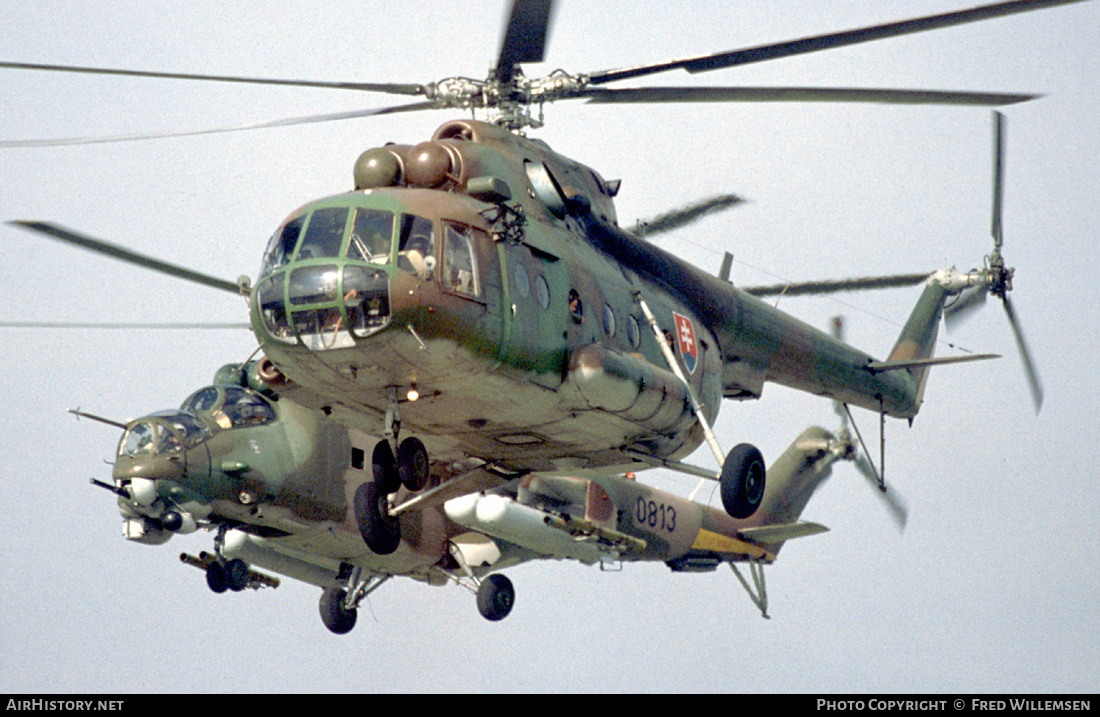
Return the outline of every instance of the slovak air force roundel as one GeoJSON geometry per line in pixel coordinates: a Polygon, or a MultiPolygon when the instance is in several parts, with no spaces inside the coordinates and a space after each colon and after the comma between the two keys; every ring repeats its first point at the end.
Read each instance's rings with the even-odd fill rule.
{"type": "Polygon", "coordinates": [[[698,361],[698,347],[693,322],[688,318],[678,313],[673,312],[676,331],[677,344],[685,367],[689,374],[694,374],[698,361]]]}

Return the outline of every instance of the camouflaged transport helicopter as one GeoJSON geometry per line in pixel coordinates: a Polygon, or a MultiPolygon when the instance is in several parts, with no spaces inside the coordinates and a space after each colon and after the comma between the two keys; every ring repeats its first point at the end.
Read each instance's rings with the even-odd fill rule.
{"type": "MultiPolygon", "coordinates": [[[[728,260],[716,276],[698,269],[618,225],[613,200],[620,185],[521,132],[538,124],[530,107],[569,97],[604,102],[812,100],[999,105],[1030,99],[1028,95],[828,89],[604,88],[605,83],[676,69],[699,72],[1023,12],[1065,2],[1011,2],[762,47],[598,73],[526,79],[518,65],[541,60],[551,8],[549,0],[516,0],[495,69],[485,81],[453,79],[427,85],[355,84],[356,89],[422,96],[424,101],[354,114],[358,117],[441,107],[495,111],[492,121],[446,121],[427,141],[368,149],[354,167],[355,190],[311,203],[293,212],[271,237],[257,281],[225,282],[42,222],[17,222],[24,228],[163,272],[250,297],[251,325],[265,357],[224,371],[178,408],[124,425],[113,481],[128,538],[153,545],[203,526],[216,531],[215,553],[184,559],[205,569],[209,586],[219,591],[273,583],[258,567],[319,585],[324,623],[336,633],[351,630],[362,597],[393,576],[476,587],[481,614],[496,620],[508,614],[515,592],[500,570],[536,558],[570,558],[590,565],[659,559],[678,571],[710,570],[729,563],[762,611],[767,611],[761,566],[772,561],[785,541],[824,529],[797,517],[834,460],[857,456],[848,434],[809,428],[767,472],[760,451],[746,443],[724,453],[710,430],[722,399],[758,399],[769,380],[904,420],[917,415],[930,366],[982,357],[932,358],[937,328],[946,303],[965,306],[991,292],[1002,299],[1019,344],[1037,408],[1042,393],[1008,299],[1012,274],[1000,255],[1000,120],[997,124],[993,250],[983,269],[745,291],[730,284],[728,260]],[[753,297],[921,283],[926,285],[890,354],[881,362],[753,297]],[[658,465],[718,481],[725,513],[638,483],[633,472],[658,465]],[[723,468],[716,473],[683,462],[705,442],[723,468]],[[738,561],[752,565],[753,587],[735,570],[738,561]]],[[[288,81],[1,63],[9,68],[292,84],[288,81]]],[[[344,119],[347,113],[298,120],[344,119]]]]}

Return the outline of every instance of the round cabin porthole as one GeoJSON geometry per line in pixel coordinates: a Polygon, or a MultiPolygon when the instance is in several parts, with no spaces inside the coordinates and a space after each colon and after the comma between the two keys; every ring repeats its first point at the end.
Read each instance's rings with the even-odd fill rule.
{"type": "Polygon", "coordinates": [[[636,349],[640,346],[641,336],[639,323],[636,317],[630,314],[628,321],[627,330],[627,337],[631,346],[636,349]]]}
{"type": "Polygon", "coordinates": [[[616,330],[616,319],[613,311],[609,304],[605,304],[603,311],[603,326],[605,334],[610,338],[615,336],[616,330]]]}
{"type": "Polygon", "coordinates": [[[550,291],[545,276],[539,275],[535,282],[536,294],[539,305],[543,310],[548,309],[550,302],[550,291]]]}

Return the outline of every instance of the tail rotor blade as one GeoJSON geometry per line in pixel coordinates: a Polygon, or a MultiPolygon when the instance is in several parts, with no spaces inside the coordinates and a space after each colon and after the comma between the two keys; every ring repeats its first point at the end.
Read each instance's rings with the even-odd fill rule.
{"type": "Polygon", "coordinates": [[[892,487],[888,486],[884,489],[880,487],[879,479],[866,456],[860,454],[855,461],[856,468],[868,481],[889,512],[899,532],[903,531],[907,522],[908,510],[905,502],[892,487]]]}
{"type": "Polygon", "coordinates": [[[1036,414],[1040,411],[1043,400],[1043,390],[1029,349],[1019,324],[1015,310],[1009,298],[1004,296],[1004,306],[1021,358],[1027,378],[1036,414]]]}
{"type": "Polygon", "coordinates": [[[994,125],[993,162],[993,190],[991,234],[994,240],[995,251],[999,252],[1002,244],[1003,171],[1004,167],[1004,115],[1000,112],[994,110],[993,115],[994,125]]]}
{"type": "Polygon", "coordinates": [[[987,286],[979,286],[964,291],[955,302],[945,308],[944,313],[944,321],[949,330],[959,325],[984,306],[988,292],[987,286]]]}

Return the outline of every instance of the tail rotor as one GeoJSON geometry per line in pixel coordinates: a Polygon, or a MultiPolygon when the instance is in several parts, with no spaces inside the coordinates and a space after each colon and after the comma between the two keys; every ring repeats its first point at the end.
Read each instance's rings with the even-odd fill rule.
{"type": "Polygon", "coordinates": [[[1004,151],[1005,121],[1002,113],[994,111],[993,176],[992,219],[991,230],[994,246],[992,253],[986,257],[984,269],[974,269],[966,275],[968,287],[961,292],[957,300],[945,308],[944,316],[945,322],[951,328],[983,306],[987,295],[992,294],[1001,300],[1021,358],[1036,414],[1040,410],[1043,400],[1043,391],[1036,367],[1018,319],[1014,306],[1009,298],[1015,269],[1007,266],[1002,254],[1003,240],[1003,226],[1002,221],[1003,203],[1004,151]]]}

